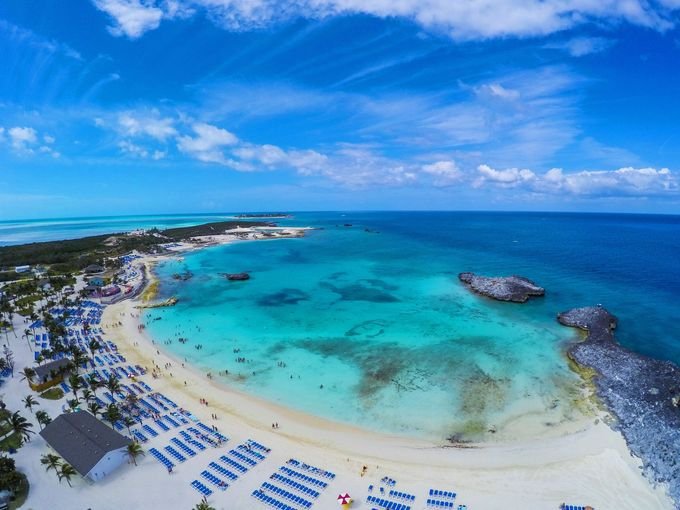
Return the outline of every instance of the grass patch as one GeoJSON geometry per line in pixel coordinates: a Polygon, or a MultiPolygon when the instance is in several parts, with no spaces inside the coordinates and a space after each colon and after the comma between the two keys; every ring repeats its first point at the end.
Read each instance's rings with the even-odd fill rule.
{"type": "Polygon", "coordinates": [[[62,389],[58,387],[53,387],[38,395],[42,398],[49,400],[59,400],[64,397],[64,393],[62,389]]]}
{"type": "Polygon", "coordinates": [[[0,441],[0,450],[7,452],[11,450],[18,450],[23,444],[21,436],[16,433],[14,433],[0,441]]]}

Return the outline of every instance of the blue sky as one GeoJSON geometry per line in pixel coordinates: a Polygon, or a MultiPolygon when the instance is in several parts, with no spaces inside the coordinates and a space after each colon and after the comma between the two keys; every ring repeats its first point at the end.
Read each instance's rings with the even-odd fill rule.
{"type": "Polygon", "coordinates": [[[240,210],[419,209],[492,209],[647,212],[680,213],[680,0],[473,0],[455,3],[444,0],[86,0],[69,1],[3,0],[0,11],[0,219],[132,213],[212,212],[240,210]]]}

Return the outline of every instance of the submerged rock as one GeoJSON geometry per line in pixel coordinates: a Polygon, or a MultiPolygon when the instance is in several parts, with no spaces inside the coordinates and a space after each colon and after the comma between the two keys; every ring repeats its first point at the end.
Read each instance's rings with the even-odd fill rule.
{"type": "Polygon", "coordinates": [[[239,273],[225,273],[225,277],[230,281],[245,281],[250,279],[250,274],[246,272],[243,272],[239,273]]]}
{"type": "Polygon", "coordinates": [[[674,403],[680,394],[680,367],[671,362],[654,359],[627,350],[615,342],[613,332],[617,324],[617,319],[605,309],[598,306],[573,309],[558,315],[558,321],[564,325],[578,328],[587,332],[586,340],[571,347],[568,351],[569,357],[578,364],[596,371],[594,381],[597,394],[617,420],[614,427],[621,431],[631,451],[642,460],[644,473],[649,480],[668,484],[670,496],[680,508],[680,464],[678,457],[680,450],[680,411],[674,403]]]}
{"type": "Polygon", "coordinates": [[[501,301],[508,301],[522,303],[526,302],[530,296],[543,296],[546,290],[528,279],[520,276],[496,277],[490,277],[480,276],[470,272],[463,272],[458,275],[459,279],[466,284],[474,291],[482,295],[501,301]]]}

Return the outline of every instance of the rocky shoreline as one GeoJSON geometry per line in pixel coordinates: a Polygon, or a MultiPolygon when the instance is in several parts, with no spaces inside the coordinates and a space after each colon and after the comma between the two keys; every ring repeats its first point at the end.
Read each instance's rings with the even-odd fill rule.
{"type": "Polygon", "coordinates": [[[480,276],[470,272],[463,272],[458,275],[459,280],[466,284],[468,287],[479,294],[501,301],[507,301],[519,303],[524,303],[532,296],[543,296],[546,290],[528,279],[520,276],[496,277],[490,277],[480,276]]]}
{"type": "Polygon", "coordinates": [[[616,418],[615,428],[621,431],[631,451],[642,460],[644,475],[655,482],[668,484],[668,493],[680,509],[680,409],[677,404],[680,393],[680,367],[670,362],[653,359],[628,350],[615,343],[613,332],[617,323],[617,319],[604,308],[598,306],[573,309],[558,315],[558,321],[565,326],[575,327],[587,332],[586,340],[569,347],[568,355],[575,363],[595,371],[594,383],[598,396],[616,418]]]}

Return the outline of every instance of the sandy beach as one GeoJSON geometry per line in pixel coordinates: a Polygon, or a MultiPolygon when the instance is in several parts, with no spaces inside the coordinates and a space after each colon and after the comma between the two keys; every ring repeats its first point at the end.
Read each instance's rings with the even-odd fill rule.
{"type": "MultiPolygon", "coordinates": [[[[458,492],[460,501],[472,508],[553,508],[562,502],[575,500],[601,508],[673,508],[661,489],[653,489],[639,473],[638,462],[630,455],[623,438],[598,419],[583,431],[555,439],[468,448],[454,448],[408,438],[382,435],[293,411],[226,387],[209,379],[166,353],[139,329],[133,302],[126,301],[108,308],[104,314],[106,330],[127,358],[146,367],[172,365],[162,377],[151,382],[154,388],[166,394],[210,424],[215,424],[235,442],[251,437],[272,448],[272,457],[277,459],[266,471],[272,471],[292,456],[338,473],[333,492],[322,495],[320,507],[330,509],[338,492],[345,491],[358,495],[355,508],[363,508],[368,483],[377,483],[384,475],[398,480],[401,489],[424,496],[431,487],[450,488],[458,492]],[[364,478],[359,475],[363,465],[369,466],[364,478]],[[280,429],[272,431],[272,422],[279,423],[280,429]],[[200,398],[208,399],[209,406],[200,404],[200,398]],[[218,420],[211,420],[212,413],[217,413],[218,420]],[[110,326],[120,320],[123,326],[110,326]]],[[[248,508],[256,505],[250,496],[251,486],[245,483],[242,488],[236,486],[222,497],[214,498],[217,505],[224,498],[224,508],[248,508]]],[[[256,485],[262,477],[251,475],[256,485]]]]}
{"type": "MultiPolygon", "coordinates": [[[[16,454],[18,465],[26,471],[33,485],[25,508],[37,510],[49,508],[57,492],[62,508],[104,510],[125,507],[191,509],[201,498],[189,485],[209,463],[239,443],[253,439],[271,448],[271,454],[223,492],[216,491],[208,500],[217,510],[266,508],[250,495],[291,457],[334,472],[338,476],[318,498],[314,508],[329,509],[337,507],[336,496],[348,491],[355,501],[352,508],[371,509],[366,500],[368,484],[377,486],[385,475],[398,481],[395,489],[417,495],[415,508],[423,508],[430,488],[457,492],[456,505],[463,504],[472,509],[558,508],[561,503],[591,505],[597,509],[672,509],[673,505],[661,487],[654,488],[640,475],[639,461],[631,456],[622,437],[599,419],[594,419],[580,430],[556,438],[459,448],[410,438],[380,434],[298,412],[241,392],[215,381],[167,353],[140,328],[138,300],[126,300],[105,308],[102,324],[105,338],[114,341],[128,361],[148,368],[160,367],[160,377],[152,378],[150,372],[141,379],[210,426],[214,425],[230,439],[226,445],[203,452],[181,464],[170,474],[148,453],[138,461],[138,466],[126,466],[97,485],[79,478],[69,487],[39,465],[39,457],[49,449],[39,436],[16,454]],[[272,429],[272,423],[279,423],[279,429],[272,429]],[[368,468],[362,477],[363,465],[368,468]]],[[[5,399],[9,406],[20,408],[19,398],[27,392],[17,376],[5,385],[5,399]]],[[[144,445],[145,450],[153,446],[160,449],[170,438],[162,434],[144,445]]],[[[28,364],[31,353],[24,344],[18,365],[28,364]]],[[[154,261],[147,257],[143,262],[148,265],[154,261]]]]}

